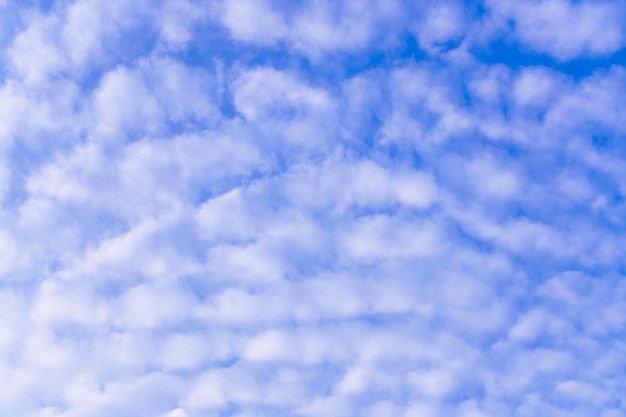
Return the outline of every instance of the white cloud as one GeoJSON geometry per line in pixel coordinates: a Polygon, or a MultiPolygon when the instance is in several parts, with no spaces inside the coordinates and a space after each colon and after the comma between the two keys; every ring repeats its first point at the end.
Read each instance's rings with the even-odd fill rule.
{"type": "Polygon", "coordinates": [[[105,59],[106,47],[105,43],[117,44],[120,35],[144,24],[149,13],[148,2],[119,0],[115,2],[105,2],[98,0],[83,0],[52,7],[53,13],[45,14],[24,10],[26,25],[23,31],[17,34],[7,51],[11,66],[22,80],[28,84],[39,84],[67,73],[82,74],[92,65],[100,66],[105,59]]]}
{"type": "Polygon", "coordinates": [[[443,370],[430,370],[432,371],[414,372],[408,376],[411,386],[421,394],[431,398],[439,398],[445,396],[453,391],[457,382],[457,378],[455,378],[453,373],[443,370]]]}
{"type": "Polygon", "coordinates": [[[467,174],[473,183],[469,186],[479,194],[497,198],[513,198],[519,195],[522,182],[515,173],[503,167],[498,167],[492,157],[487,156],[470,161],[467,166],[467,174]]]}
{"type": "Polygon", "coordinates": [[[98,136],[110,141],[123,141],[129,134],[156,133],[165,121],[163,110],[156,99],[142,80],[141,75],[122,67],[114,70],[105,75],[94,97],[94,108],[96,129],[94,133],[98,136]]]}
{"type": "Polygon", "coordinates": [[[303,7],[287,7],[279,2],[274,1],[224,0],[219,20],[229,29],[232,36],[237,40],[260,45],[274,45],[280,43],[285,43],[295,50],[317,59],[321,54],[329,51],[358,50],[370,45],[375,38],[382,38],[384,42],[390,41],[384,29],[393,27],[394,21],[402,16],[399,1],[349,2],[335,4],[312,0],[304,2],[303,7]]]}
{"type": "Polygon", "coordinates": [[[539,52],[550,54],[560,60],[567,60],[586,55],[597,56],[608,55],[622,48],[626,39],[623,27],[620,22],[619,17],[624,11],[623,3],[616,1],[584,2],[574,2],[566,0],[548,0],[546,1],[534,1],[521,3],[508,1],[502,2],[491,2],[490,6],[497,12],[502,13],[508,18],[514,19],[515,25],[515,32],[522,42],[539,52]]]}
{"type": "Polygon", "coordinates": [[[127,290],[124,294],[118,308],[118,316],[113,323],[130,328],[153,328],[159,326],[169,326],[177,324],[186,318],[189,310],[194,304],[194,297],[180,288],[172,286],[163,286],[163,289],[156,285],[140,285],[127,290]]]}
{"type": "Polygon", "coordinates": [[[357,416],[620,415],[625,352],[619,338],[625,329],[622,238],[626,166],[622,160],[624,71],[617,62],[590,75],[571,72],[561,61],[589,57],[606,59],[621,47],[623,31],[614,24],[621,4],[551,0],[529,4],[490,3],[481,11],[460,3],[354,2],[201,2],[189,0],[146,2],[83,0],[45,4],[4,4],[18,19],[1,30],[0,120],[0,380],[12,381],[0,393],[0,414],[67,417],[152,415],[166,417],[297,415],[357,416]],[[525,45],[516,53],[531,60],[532,66],[481,55],[500,34],[504,43],[525,45]],[[551,67],[538,65],[536,51],[556,58],[551,67]]]}
{"type": "Polygon", "coordinates": [[[207,371],[197,379],[190,392],[186,396],[184,403],[186,408],[203,410],[206,409],[221,409],[232,403],[245,404],[253,404],[259,402],[262,398],[266,384],[261,385],[261,381],[252,374],[239,367],[232,367],[207,371]]]}
{"type": "Polygon", "coordinates": [[[619,114],[619,109],[615,105],[617,98],[625,88],[626,82],[626,73],[623,68],[615,66],[606,71],[599,71],[595,74],[583,80],[573,89],[565,91],[548,111],[547,122],[551,134],[555,129],[572,129],[575,134],[576,129],[585,128],[589,129],[589,125],[597,123],[608,129],[618,132],[624,131],[619,114]]]}
{"type": "Polygon", "coordinates": [[[550,98],[555,96],[559,88],[559,81],[558,76],[549,72],[544,68],[534,68],[530,67],[524,69],[515,82],[513,90],[513,99],[516,104],[520,106],[538,106],[543,107],[550,102],[550,98]]]}
{"type": "Polygon", "coordinates": [[[236,38],[246,41],[257,42],[263,44],[270,44],[275,42],[282,38],[287,33],[287,26],[283,17],[272,9],[270,4],[266,1],[237,0],[225,1],[222,19],[225,24],[231,31],[236,38]]]}
{"type": "Polygon", "coordinates": [[[49,74],[64,69],[65,65],[65,57],[63,52],[53,40],[54,27],[58,25],[58,20],[52,17],[48,18],[41,18],[36,21],[24,31],[17,35],[12,45],[9,50],[9,55],[13,66],[19,75],[28,83],[39,83],[47,80],[49,74]]]}
{"type": "Polygon", "coordinates": [[[193,30],[198,21],[208,17],[208,10],[200,5],[187,0],[166,0],[161,10],[160,23],[160,36],[167,46],[174,48],[182,48],[193,40],[193,30]]]}
{"type": "Polygon", "coordinates": [[[262,133],[267,145],[291,151],[295,150],[306,153],[326,150],[337,134],[336,127],[336,107],[333,97],[322,88],[309,85],[288,72],[275,70],[270,68],[257,68],[240,73],[232,83],[234,105],[250,125],[262,133]]]}
{"type": "Polygon", "coordinates": [[[604,403],[608,398],[608,397],[602,390],[591,384],[580,381],[566,381],[558,384],[555,388],[555,390],[558,394],[563,396],[570,400],[588,402],[604,403]]]}
{"type": "Polygon", "coordinates": [[[472,119],[461,103],[462,92],[448,74],[428,65],[421,64],[413,65],[409,64],[392,70],[387,82],[392,96],[392,111],[385,115],[384,125],[379,134],[379,140],[383,143],[410,143],[421,148],[439,144],[451,138],[458,137],[471,132],[477,121],[472,119]]]}
{"type": "Polygon", "coordinates": [[[332,157],[319,167],[307,165],[298,166],[286,179],[284,187],[287,197],[299,208],[328,209],[339,214],[353,208],[363,208],[378,209],[400,205],[416,209],[426,209],[436,203],[438,191],[434,180],[429,174],[401,167],[384,167],[370,160],[362,160],[357,162],[338,160],[332,157]]]}
{"type": "MultiPolygon", "coordinates": [[[[465,16],[467,13],[459,2],[447,1],[445,2],[424,2],[428,4],[421,13],[420,18],[410,24],[410,28],[415,35],[423,48],[431,53],[435,53],[440,50],[445,50],[449,49],[448,43],[453,42],[461,42],[466,32],[466,28],[467,24],[465,16]]],[[[416,7],[419,9],[421,4],[416,7]]]]}

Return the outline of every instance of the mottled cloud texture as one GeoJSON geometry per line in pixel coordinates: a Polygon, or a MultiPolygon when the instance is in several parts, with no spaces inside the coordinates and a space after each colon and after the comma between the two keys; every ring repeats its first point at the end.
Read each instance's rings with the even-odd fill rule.
{"type": "Polygon", "coordinates": [[[626,417],[626,110],[626,3],[622,0],[347,1],[216,0],[0,0],[0,415],[20,417],[296,417],[626,417]]]}

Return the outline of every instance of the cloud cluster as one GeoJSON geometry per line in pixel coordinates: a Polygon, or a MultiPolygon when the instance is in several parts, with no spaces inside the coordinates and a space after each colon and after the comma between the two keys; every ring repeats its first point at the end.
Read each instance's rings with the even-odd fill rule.
{"type": "Polygon", "coordinates": [[[0,2],[0,381],[11,381],[0,392],[0,414],[37,417],[160,416],[399,416],[403,417],[560,416],[626,417],[626,367],[624,266],[625,118],[620,105],[626,92],[626,70],[618,60],[625,48],[622,1],[486,1],[474,6],[462,1],[300,1],[196,0],[128,1],[0,2]]]}

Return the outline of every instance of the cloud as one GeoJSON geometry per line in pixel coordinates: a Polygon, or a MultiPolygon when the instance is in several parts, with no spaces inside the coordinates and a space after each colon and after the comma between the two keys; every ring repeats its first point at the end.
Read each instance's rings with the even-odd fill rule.
{"type": "Polygon", "coordinates": [[[0,415],[63,417],[152,415],[165,417],[310,415],[347,416],[623,416],[625,300],[623,277],[624,161],[622,99],[626,89],[622,53],[621,3],[551,0],[527,3],[489,2],[478,8],[462,2],[320,2],[162,0],[149,2],[79,0],[59,2],[2,3],[0,102],[0,325],[0,380],[12,381],[0,394],[0,415]]]}
{"type": "Polygon", "coordinates": [[[416,37],[422,47],[427,51],[433,53],[446,50],[454,46],[449,44],[460,43],[466,34],[467,30],[467,15],[470,10],[466,10],[460,2],[427,2],[425,7],[422,5],[413,6],[415,13],[419,17],[410,23],[409,27],[416,37]]]}
{"type": "Polygon", "coordinates": [[[582,56],[599,56],[608,55],[621,49],[624,45],[625,40],[623,28],[618,17],[624,11],[622,3],[617,1],[587,2],[574,2],[566,0],[551,0],[547,1],[535,1],[522,4],[513,2],[496,2],[489,4],[496,13],[502,13],[503,17],[513,19],[516,36],[524,43],[538,52],[549,54],[560,60],[568,60],[582,56]]]}
{"type": "Polygon", "coordinates": [[[336,114],[334,98],[324,89],[308,85],[289,73],[268,68],[258,68],[239,74],[232,84],[234,105],[250,127],[265,137],[268,144],[297,153],[302,152],[309,153],[328,149],[336,132],[336,114]]]}
{"type": "Polygon", "coordinates": [[[351,2],[336,5],[317,1],[307,1],[300,7],[285,7],[280,2],[270,1],[226,0],[221,4],[220,20],[236,40],[261,45],[275,45],[283,42],[297,51],[316,58],[325,52],[358,50],[367,47],[376,39],[384,36],[384,29],[392,25],[394,20],[400,17],[402,10],[398,1],[382,2],[378,1],[369,3],[351,2]]]}
{"type": "Polygon", "coordinates": [[[208,17],[208,10],[200,5],[190,1],[184,0],[169,0],[164,2],[161,12],[159,25],[161,38],[166,45],[171,48],[184,48],[184,46],[193,40],[193,34],[195,26],[199,20],[201,21],[208,17]]]}

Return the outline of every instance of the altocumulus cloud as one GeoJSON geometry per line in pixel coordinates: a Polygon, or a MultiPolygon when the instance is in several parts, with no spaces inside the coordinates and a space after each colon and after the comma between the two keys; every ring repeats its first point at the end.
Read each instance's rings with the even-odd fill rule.
{"type": "Polygon", "coordinates": [[[484,417],[626,416],[626,249],[626,112],[626,4],[621,0],[444,1],[118,0],[34,1],[0,1],[0,395],[0,414],[8,416],[69,417],[142,416],[175,417],[259,416],[484,417]]]}

